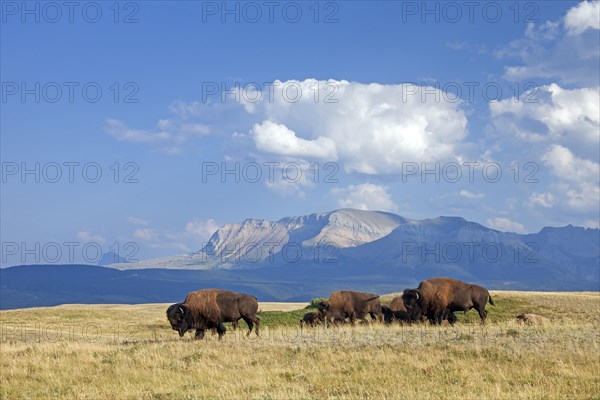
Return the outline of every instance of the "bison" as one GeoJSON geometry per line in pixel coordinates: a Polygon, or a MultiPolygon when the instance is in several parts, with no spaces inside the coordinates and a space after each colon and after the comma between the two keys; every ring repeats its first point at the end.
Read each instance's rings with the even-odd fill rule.
{"type": "Polygon", "coordinates": [[[410,312],[406,309],[402,296],[396,296],[389,305],[382,305],[382,311],[384,318],[385,323],[389,324],[396,320],[402,322],[411,322],[418,321],[422,315],[420,307],[417,305],[412,308],[410,312]]]}
{"type": "Polygon", "coordinates": [[[305,326],[309,326],[313,327],[317,324],[321,322],[321,316],[319,312],[310,312],[305,314],[304,314],[303,318],[300,321],[300,327],[302,328],[305,326]]]}
{"type": "Polygon", "coordinates": [[[430,321],[437,324],[441,324],[442,320],[447,319],[452,324],[456,319],[453,313],[457,311],[462,311],[466,312],[474,307],[479,314],[482,323],[486,321],[487,313],[484,307],[488,301],[494,306],[492,298],[487,289],[480,286],[463,282],[449,278],[433,278],[420,283],[418,289],[409,289],[405,290],[402,296],[405,305],[408,310],[417,310],[420,306],[422,314],[426,316],[430,321]]]}
{"type": "Polygon", "coordinates": [[[173,330],[177,330],[181,338],[187,331],[196,329],[195,338],[202,339],[206,329],[216,329],[220,340],[226,331],[224,322],[232,322],[236,327],[238,319],[244,319],[249,328],[247,335],[251,333],[254,325],[256,325],[255,332],[259,336],[260,319],[256,315],[258,305],[256,297],[224,290],[214,289],[206,289],[189,293],[183,302],[171,305],[167,310],[166,314],[173,330]]]}
{"type": "Polygon", "coordinates": [[[329,300],[325,301],[321,301],[318,305],[319,312],[326,323],[337,320],[345,320],[347,317],[354,326],[356,319],[365,320],[367,315],[370,315],[372,319],[376,319],[381,322],[383,318],[380,299],[378,295],[353,291],[336,291],[331,293],[329,300]]]}

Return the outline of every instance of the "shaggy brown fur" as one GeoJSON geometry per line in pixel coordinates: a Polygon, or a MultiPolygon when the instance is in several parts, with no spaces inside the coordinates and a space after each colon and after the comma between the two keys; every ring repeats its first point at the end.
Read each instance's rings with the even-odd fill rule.
{"type": "Polygon", "coordinates": [[[422,309],[422,313],[432,322],[439,324],[446,318],[452,323],[455,318],[452,312],[459,311],[467,312],[474,307],[478,312],[482,322],[485,322],[487,315],[485,308],[486,303],[489,301],[491,305],[495,305],[487,289],[480,286],[463,282],[449,278],[434,278],[421,282],[417,289],[406,289],[403,295],[403,299],[406,307],[411,308],[420,305],[422,309]]]}
{"type": "Polygon", "coordinates": [[[329,300],[320,302],[318,306],[319,310],[327,323],[334,319],[344,320],[348,317],[353,325],[357,319],[365,320],[367,315],[370,315],[372,319],[376,319],[381,322],[383,318],[380,299],[378,295],[367,293],[352,291],[336,291],[331,293],[329,300]]]}
{"type": "Polygon", "coordinates": [[[248,336],[256,323],[256,334],[259,335],[259,319],[256,315],[258,304],[254,296],[216,289],[206,289],[189,293],[183,303],[177,303],[170,306],[167,311],[167,317],[173,329],[178,331],[181,337],[189,330],[196,329],[196,338],[201,339],[206,329],[216,329],[220,339],[226,331],[223,322],[233,322],[236,326],[239,319],[244,319],[249,328],[248,336]]]}

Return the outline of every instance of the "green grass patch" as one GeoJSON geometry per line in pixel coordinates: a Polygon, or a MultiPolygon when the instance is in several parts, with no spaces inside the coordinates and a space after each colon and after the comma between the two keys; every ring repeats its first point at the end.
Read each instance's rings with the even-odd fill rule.
{"type": "Polygon", "coordinates": [[[309,312],[316,311],[316,308],[307,308],[303,309],[286,312],[278,311],[266,311],[257,313],[261,320],[261,326],[277,327],[280,326],[292,326],[297,327],[304,314],[309,312]]]}

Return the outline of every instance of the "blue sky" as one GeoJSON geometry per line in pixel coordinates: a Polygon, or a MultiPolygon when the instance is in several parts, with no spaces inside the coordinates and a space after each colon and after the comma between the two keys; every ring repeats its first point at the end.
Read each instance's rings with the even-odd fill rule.
{"type": "Polygon", "coordinates": [[[454,214],[500,230],[532,233],[547,225],[599,227],[599,2],[482,2],[470,9],[462,2],[275,2],[271,17],[267,2],[227,2],[228,14],[221,2],[153,2],[82,2],[71,11],[60,3],[2,2],[1,47],[1,132],[2,182],[1,205],[2,265],[33,263],[43,247],[58,242],[63,262],[71,242],[80,244],[73,256],[81,262],[81,248],[87,243],[98,243],[104,252],[135,242],[135,258],[144,259],[198,250],[219,226],[249,218],[277,219],[346,207],[390,211],[416,220],[454,214]],[[423,173],[423,169],[439,169],[439,176],[423,173]],[[221,177],[224,167],[235,172],[221,177]]]}

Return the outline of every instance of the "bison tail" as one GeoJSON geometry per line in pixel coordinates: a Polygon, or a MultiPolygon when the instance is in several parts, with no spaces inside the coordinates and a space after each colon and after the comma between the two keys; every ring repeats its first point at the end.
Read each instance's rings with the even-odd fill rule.
{"type": "Polygon", "coordinates": [[[490,294],[489,293],[488,291],[488,299],[490,304],[494,306],[495,305],[490,294]]]}

